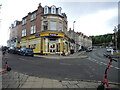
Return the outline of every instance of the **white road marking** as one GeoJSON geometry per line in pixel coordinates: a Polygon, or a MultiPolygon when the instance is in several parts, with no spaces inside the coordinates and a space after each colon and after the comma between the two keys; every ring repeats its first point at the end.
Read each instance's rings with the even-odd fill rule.
{"type": "MultiPolygon", "coordinates": [[[[96,63],[100,65],[107,65],[105,66],[109,65],[103,62],[100,62],[96,60],[91,58],[92,57],[88,57],[88,61],[89,60],[96,63]]],[[[112,65],[111,66],[111,67],[116,69],[120,69],[120,68],[116,67],[112,65]]]]}
{"type": "Polygon", "coordinates": [[[29,63],[31,62],[33,63],[35,62],[31,60],[27,60],[22,58],[17,58],[20,60],[25,61],[29,63]]]}
{"type": "Polygon", "coordinates": [[[116,67],[113,68],[118,69],[120,69],[120,68],[116,67]]]}
{"type": "Polygon", "coordinates": [[[73,64],[61,63],[59,64],[64,65],[71,65],[73,64]]]}
{"type": "Polygon", "coordinates": [[[24,60],[26,59],[20,58],[17,59],[24,60]]]}

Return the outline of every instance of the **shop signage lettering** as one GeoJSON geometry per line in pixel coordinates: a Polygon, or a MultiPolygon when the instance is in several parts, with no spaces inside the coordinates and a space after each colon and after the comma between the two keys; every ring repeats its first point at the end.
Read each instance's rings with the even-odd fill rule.
{"type": "Polygon", "coordinates": [[[59,34],[55,34],[51,33],[48,35],[53,36],[57,36],[59,34]]]}

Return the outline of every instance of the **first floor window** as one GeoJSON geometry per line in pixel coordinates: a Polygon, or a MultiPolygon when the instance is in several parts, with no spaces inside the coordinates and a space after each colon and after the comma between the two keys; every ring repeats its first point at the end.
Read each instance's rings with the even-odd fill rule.
{"type": "Polygon", "coordinates": [[[32,34],[36,33],[36,25],[32,25],[31,28],[30,34],[31,33],[32,34]]]}
{"type": "Polygon", "coordinates": [[[62,31],[63,25],[60,21],[59,24],[59,29],[57,30],[62,31]]]}
{"type": "Polygon", "coordinates": [[[50,30],[56,30],[57,22],[55,21],[50,21],[50,30]]]}
{"type": "Polygon", "coordinates": [[[48,28],[48,23],[49,22],[45,21],[43,23],[43,30],[47,30],[48,28]]]}
{"type": "Polygon", "coordinates": [[[26,29],[23,29],[22,32],[22,37],[26,36],[26,29]]]}

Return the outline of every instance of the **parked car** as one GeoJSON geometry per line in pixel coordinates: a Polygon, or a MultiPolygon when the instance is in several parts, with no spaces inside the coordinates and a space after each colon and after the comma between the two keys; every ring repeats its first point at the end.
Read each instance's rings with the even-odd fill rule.
{"type": "Polygon", "coordinates": [[[92,47],[88,47],[86,51],[87,52],[91,52],[93,50],[92,47]]]}
{"type": "Polygon", "coordinates": [[[34,56],[34,54],[33,49],[29,48],[21,48],[20,51],[20,53],[18,54],[26,56],[27,55],[34,56]]]}
{"type": "Polygon", "coordinates": [[[20,54],[20,48],[16,47],[18,48],[15,48],[15,52],[16,54],[20,54]]]}
{"type": "Polygon", "coordinates": [[[8,49],[8,53],[13,53],[14,55],[15,51],[15,47],[9,47],[8,49]]]}
{"type": "Polygon", "coordinates": [[[111,47],[108,47],[107,50],[107,52],[110,52],[115,50],[111,47]]]}

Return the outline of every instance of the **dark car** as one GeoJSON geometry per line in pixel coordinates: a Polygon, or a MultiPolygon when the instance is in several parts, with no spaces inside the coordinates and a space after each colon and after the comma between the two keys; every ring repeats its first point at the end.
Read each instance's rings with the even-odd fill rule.
{"type": "Polygon", "coordinates": [[[8,49],[8,53],[13,53],[14,55],[15,51],[15,47],[9,47],[8,49]]]}
{"type": "Polygon", "coordinates": [[[20,48],[15,48],[15,54],[20,54],[20,48]]]}
{"type": "Polygon", "coordinates": [[[33,49],[29,48],[21,48],[20,51],[20,53],[18,54],[26,56],[27,55],[34,56],[34,54],[33,49]]]}

